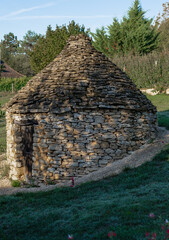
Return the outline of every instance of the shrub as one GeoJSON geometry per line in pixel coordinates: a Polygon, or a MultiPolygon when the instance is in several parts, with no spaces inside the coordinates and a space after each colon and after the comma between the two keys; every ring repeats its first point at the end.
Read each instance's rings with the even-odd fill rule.
{"type": "Polygon", "coordinates": [[[26,77],[22,77],[24,78],[1,78],[0,83],[0,91],[17,91],[19,90],[26,85],[26,84],[30,78],[26,77]]]}
{"type": "Polygon", "coordinates": [[[149,88],[156,87],[156,89],[162,91],[169,87],[168,83],[169,75],[169,52],[165,51],[160,53],[156,52],[151,53],[146,55],[140,56],[134,55],[136,56],[130,55],[124,56],[118,57],[120,56],[115,56],[112,60],[117,66],[127,73],[127,75],[131,78],[138,88],[149,88]]]}
{"type": "Polygon", "coordinates": [[[20,187],[21,185],[21,183],[17,180],[12,180],[11,183],[12,187],[20,187]]]}
{"type": "Polygon", "coordinates": [[[1,110],[1,106],[2,107],[0,102],[0,118],[3,118],[5,116],[5,112],[1,110]]]}
{"type": "Polygon", "coordinates": [[[4,177],[9,177],[9,174],[10,166],[6,164],[6,166],[5,164],[1,170],[1,175],[2,179],[4,177]]]}

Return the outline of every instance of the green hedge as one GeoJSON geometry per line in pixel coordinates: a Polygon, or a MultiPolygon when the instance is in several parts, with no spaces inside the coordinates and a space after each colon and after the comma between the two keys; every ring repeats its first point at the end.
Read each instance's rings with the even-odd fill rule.
{"type": "MultiPolygon", "coordinates": [[[[129,55],[121,57],[117,56],[115,56],[112,60],[116,65],[128,74],[128,75],[134,82],[138,88],[147,88],[156,87],[156,89],[161,91],[161,92],[167,88],[169,88],[169,52],[165,51],[166,52],[154,52],[147,55],[141,56],[137,56],[129,55]]],[[[26,77],[22,78],[16,79],[6,78],[4,78],[0,79],[0,91],[12,91],[12,83],[13,85],[13,91],[17,91],[26,85],[26,84],[30,78],[26,77]]]]}
{"type": "Polygon", "coordinates": [[[10,91],[10,93],[13,89],[13,91],[17,91],[21,89],[22,87],[26,85],[26,84],[29,80],[31,78],[25,77],[23,78],[1,78],[0,81],[0,91],[10,91]]]}
{"type": "Polygon", "coordinates": [[[132,79],[139,89],[140,88],[147,88],[156,87],[156,89],[160,90],[164,90],[169,87],[169,52],[165,51],[167,52],[160,52],[162,53],[155,52],[142,56],[137,56],[129,55],[124,57],[120,57],[116,56],[112,59],[113,62],[124,71],[126,72],[128,76],[132,79]]]}

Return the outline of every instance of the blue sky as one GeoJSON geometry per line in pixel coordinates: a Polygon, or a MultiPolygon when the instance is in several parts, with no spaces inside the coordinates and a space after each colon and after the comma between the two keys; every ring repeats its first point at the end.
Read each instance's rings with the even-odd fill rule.
{"type": "MultiPolygon", "coordinates": [[[[86,28],[90,28],[94,33],[96,28],[100,28],[102,26],[106,26],[112,23],[112,19],[116,16],[119,20],[125,15],[126,15],[129,8],[132,4],[134,0],[0,0],[1,5],[0,8],[0,38],[1,40],[6,33],[13,32],[20,41],[29,29],[38,33],[45,34],[48,25],[51,25],[54,30],[56,25],[68,24],[72,20],[81,25],[84,24],[86,28]]],[[[155,18],[159,12],[162,12],[162,4],[166,2],[165,0],[140,0],[143,10],[147,11],[146,13],[146,17],[151,18],[155,18]]]]}

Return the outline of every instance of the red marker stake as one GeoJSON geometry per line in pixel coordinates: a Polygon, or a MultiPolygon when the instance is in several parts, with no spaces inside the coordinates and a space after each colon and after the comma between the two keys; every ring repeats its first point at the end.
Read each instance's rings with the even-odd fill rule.
{"type": "Polygon", "coordinates": [[[72,183],[71,187],[74,187],[74,178],[72,176],[71,180],[72,178],[72,183]]]}

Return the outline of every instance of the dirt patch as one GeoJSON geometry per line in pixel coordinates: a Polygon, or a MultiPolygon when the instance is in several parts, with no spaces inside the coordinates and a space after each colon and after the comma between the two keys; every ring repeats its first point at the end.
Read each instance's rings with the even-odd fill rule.
{"type": "MultiPolygon", "coordinates": [[[[159,133],[157,138],[153,143],[144,145],[144,146],[127,157],[124,158],[118,161],[116,161],[101,169],[97,171],[75,180],[75,186],[87,182],[93,181],[97,181],[106,177],[118,175],[120,173],[126,168],[135,168],[141,166],[143,163],[151,161],[154,156],[162,150],[165,146],[165,145],[169,143],[169,131],[168,131],[164,128],[159,128],[159,133]]],[[[15,194],[20,192],[24,193],[29,192],[48,191],[56,188],[57,187],[71,186],[71,181],[64,184],[59,184],[47,186],[45,185],[41,185],[40,187],[28,188],[16,188],[10,187],[9,182],[5,178],[1,180],[0,181],[0,195],[10,195],[15,194]]]]}

